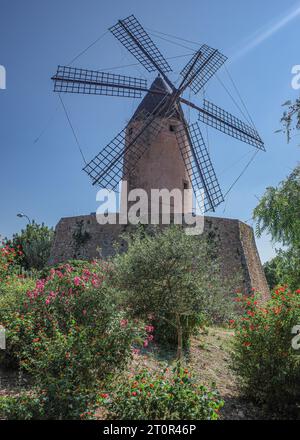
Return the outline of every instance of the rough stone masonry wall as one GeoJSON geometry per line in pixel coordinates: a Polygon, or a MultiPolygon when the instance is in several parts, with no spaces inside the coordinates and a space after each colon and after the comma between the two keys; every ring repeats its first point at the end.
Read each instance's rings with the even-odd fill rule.
{"type": "MultiPolygon", "coordinates": [[[[219,255],[221,276],[224,280],[228,278],[233,279],[240,277],[237,287],[245,293],[249,293],[253,287],[261,292],[264,298],[269,297],[269,290],[256,246],[253,231],[251,227],[237,220],[212,217],[205,217],[204,232],[208,238],[216,243],[219,255]]],[[[120,234],[134,229],[134,226],[114,224],[98,225],[95,214],[91,215],[63,218],[57,224],[54,241],[49,262],[52,266],[70,259],[81,259],[106,258],[114,254],[114,242],[119,241],[121,246],[126,250],[126,244],[120,240],[120,234]]]]}

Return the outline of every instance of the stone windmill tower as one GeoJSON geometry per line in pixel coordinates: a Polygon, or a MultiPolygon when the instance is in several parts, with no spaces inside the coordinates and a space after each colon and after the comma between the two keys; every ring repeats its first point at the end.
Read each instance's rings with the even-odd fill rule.
{"type": "MultiPolygon", "coordinates": [[[[123,178],[127,183],[127,193],[132,190],[139,188],[143,189],[147,192],[149,203],[148,207],[150,212],[156,209],[162,213],[162,208],[161,203],[158,207],[151,206],[151,190],[156,189],[160,190],[165,189],[172,193],[173,190],[179,189],[182,196],[177,201],[175,197],[170,199],[170,212],[173,213],[183,214],[192,212],[192,192],[184,191],[188,189],[192,190],[192,185],[188,171],[182,159],[180,148],[175,132],[184,129],[181,119],[182,110],[177,108],[178,104],[173,104],[172,108],[167,108],[169,111],[157,116],[161,129],[157,136],[151,140],[147,149],[136,165],[136,167],[131,166],[132,154],[130,149],[126,150],[124,157],[123,174],[123,178]],[[132,170],[129,174],[126,170],[132,170]]],[[[126,138],[125,142],[129,144],[135,132],[139,131],[145,120],[146,114],[155,114],[155,109],[159,107],[163,98],[168,92],[168,88],[159,75],[151,85],[150,89],[138,107],[127,125],[126,138]]],[[[122,194],[122,198],[127,198],[127,194],[122,194]]],[[[189,157],[191,153],[189,150],[189,157]]]]}
{"type": "MultiPolygon", "coordinates": [[[[182,190],[193,188],[196,201],[201,207],[201,213],[213,211],[223,202],[224,198],[198,123],[188,124],[184,116],[182,104],[198,112],[198,120],[232,137],[265,151],[264,143],[255,128],[248,125],[216,105],[204,99],[201,106],[184,98],[183,93],[189,88],[195,95],[200,91],[226,61],[226,57],[217,50],[203,44],[181,71],[181,79],[177,88],[166,75],[172,70],[168,63],[149,36],[134,16],[119,21],[109,30],[141,64],[147,71],[159,73],[149,89],[144,79],[59,65],[57,72],[52,78],[54,82],[54,91],[60,93],[75,93],[105,95],[121,97],[139,98],[146,94],[133,116],[123,130],[89,162],[83,168],[91,179],[93,185],[117,191],[121,180],[127,180],[129,190],[139,188],[144,189],[149,194],[152,189],[182,190]],[[204,204],[196,198],[200,189],[204,195],[204,204]]],[[[239,272],[242,276],[241,288],[246,292],[253,286],[268,296],[268,288],[255,243],[252,228],[238,220],[210,217],[205,216],[205,231],[210,237],[215,236],[218,243],[221,262],[221,271],[224,277],[233,277],[239,272]]],[[[101,246],[101,256],[110,256],[113,252],[112,244],[125,229],[121,224],[98,225],[95,215],[61,219],[57,227],[50,263],[56,263],[72,258],[93,258],[98,256],[98,247],[101,246]],[[78,226],[88,239],[79,249],[74,242],[74,231],[78,235],[78,226]]],[[[192,209],[192,196],[179,206],[174,203],[172,208],[174,212],[190,213],[192,209]]]]}

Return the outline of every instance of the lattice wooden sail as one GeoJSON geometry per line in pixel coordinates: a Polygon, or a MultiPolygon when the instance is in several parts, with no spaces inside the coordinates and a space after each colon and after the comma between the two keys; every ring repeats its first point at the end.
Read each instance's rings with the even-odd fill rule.
{"type": "MultiPolygon", "coordinates": [[[[56,74],[52,77],[55,92],[65,93],[93,94],[135,98],[140,98],[145,91],[148,95],[147,104],[150,109],[144,113],[138,132],[132,137],[127,126],[83,168],[89,176],[93,184],[116,190],[122,177],[131,175],[138,163],[162,128],[162,120],[175,114],[181,122],[181,129],[176,129],[176,137],[185,167],[195,191],[202,189],[205,195],[204,211],[214,211],[224,198],[198,123],[188,126],[181,107],[182,103],[198,111],[200,121],[230,136],[264,151],[264,144],[257,130],[209,101],[204,100],[202,107],[186,99],[182,95],[188,87],[196,94],[200,91],[222,66],[227,58],[221,52],[204,44],[193,55],[181,72],[182,81],[177,89],[167,76],[172,70],[167,60],[162,54],[153,41],[133,14],[119,21],[109,29],[116,38],[139,62],[149,72],[157,72],[159,76],[148,90],[147,80],[128,76],[66,66],[59,66],[56,74]],[[125,160],[126,155],[131,160],[125,160]]],[[[141,111],[139,106],[137,112],[141,111]]]]}

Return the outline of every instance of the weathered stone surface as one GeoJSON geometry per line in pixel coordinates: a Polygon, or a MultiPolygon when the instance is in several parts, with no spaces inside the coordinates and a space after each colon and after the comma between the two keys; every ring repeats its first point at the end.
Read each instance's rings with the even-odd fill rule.
{"type": "MultiPolygon", "coordinates": [[[[210,240],[215,241],[220,259],[220,269],[223,279],[240,276],[240,283],[237,287],[247,294],[254,288],[261,292],[265,299],[269,296],[269,290],[256,246],[252,228],[246,224],[238,220],[213,217],[205,217],[204,232],[210,240]]],[[[135,226],[127,225],[111,224],[101,225],[97,223],[95,214],[90,215],[62,218],[57,225],[49,263],[53,265],[71,259],[83,259],[106,258],[114,254],[113,245],[117,240],[126,251],[126,244],[120,240],[120,234],[132,230],[135,226]]]]}

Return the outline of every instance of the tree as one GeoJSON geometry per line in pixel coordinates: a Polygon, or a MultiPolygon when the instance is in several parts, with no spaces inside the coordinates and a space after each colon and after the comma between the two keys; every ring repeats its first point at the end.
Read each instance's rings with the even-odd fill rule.
{"type": "Polygon", "coordinates": [[[163,323],[165,332],[169,332],[170,328],[176,329],[177,343],[177,358],[181,359],[184,341],[189,335],[195,325],[200,314],[211,314],[213,309],[220,308],[220,304],[216,307],[215,303],[216,299],[222,297],[223,303],[230,303],[223,294],[226,288],[220,278],[217,260],[213,258],[213,253],[209,244],[204,238],[186,235],[183,229],[172,225],[153,235],[138,232],[131,237],[127,237],[128,245],[128,251],[123,254],[118,254],[114,259],[115,272],[114,281],[124,292],[122,300],[131,309],[133,314],[137,316],[145,316],[154,315],[155,322],[163,323]]]}
{"type": "Polygon", "coordinates": [[[48,227],[42,223],[41,225],[34,222],[27,224],[26,228],[13,235],[12,239],[6,239],[5,244],[13,248],[20,249],[22,253],[19,257],[17,263],[26,270],[36,269],[39,270],[43,269],[46,265],[49,257],[54,235],[53,229],[48,227]]]}
{"type": "MultiPolygon", "coordinates": [[[[290,142],[291,138],[291,131],[295,129],[300,131],[300,98],[293,103],[290,101],[288,101],[282,105],[284,106],[288,106],[288,110],[284,112],[283,117],[282,115],[281,122],[283,123],[284,127],[284,131],[285,131],[287,135],[287,139],[288,143],[290,142]],[[295,127],[293,127],[293,122],[295,122],[295,127]]],[[[279,130],[277,131],[281,131],[283,130],[279,130]]]]}
{"type": "Polygon", "coordinates": [[[285,246],[300,247],[300,163],[289,176],[286,180],[282,181],[277,188],[271,187],[267,188],[265,193],[254,211],[254,217],[257,221],[256,230],[259,237],[265,231],[271,234],[273,241],[280,242],[285,246]]]}
{"type": "Polygon", "coordinates": [[[264,264],[264,268],[267,280],[270,287],[272,289],[280,285],[287,285],[293,290],[297,290],[300,285],[300,255],[298,250],[291,248],[285,251],[279,249],[275,258],[264,264]]]}
{"type": "Polygon", "coordinates": [[[265,193],[254,211],[254,218],[257,222],[256,228],[256,232],[259,237],[264,231],[270,234],[274,242],[279,242],[288,249],[286,251],[281,250],[275,260],[267,266],[266,273],[272,274],[277,276],[270,282],[288,283],[291,287],[298,288],[300,283],[299,275],[300,259],[300,163],[287,178],[276,187],[271,187],[267,188],[265,193]]]}

